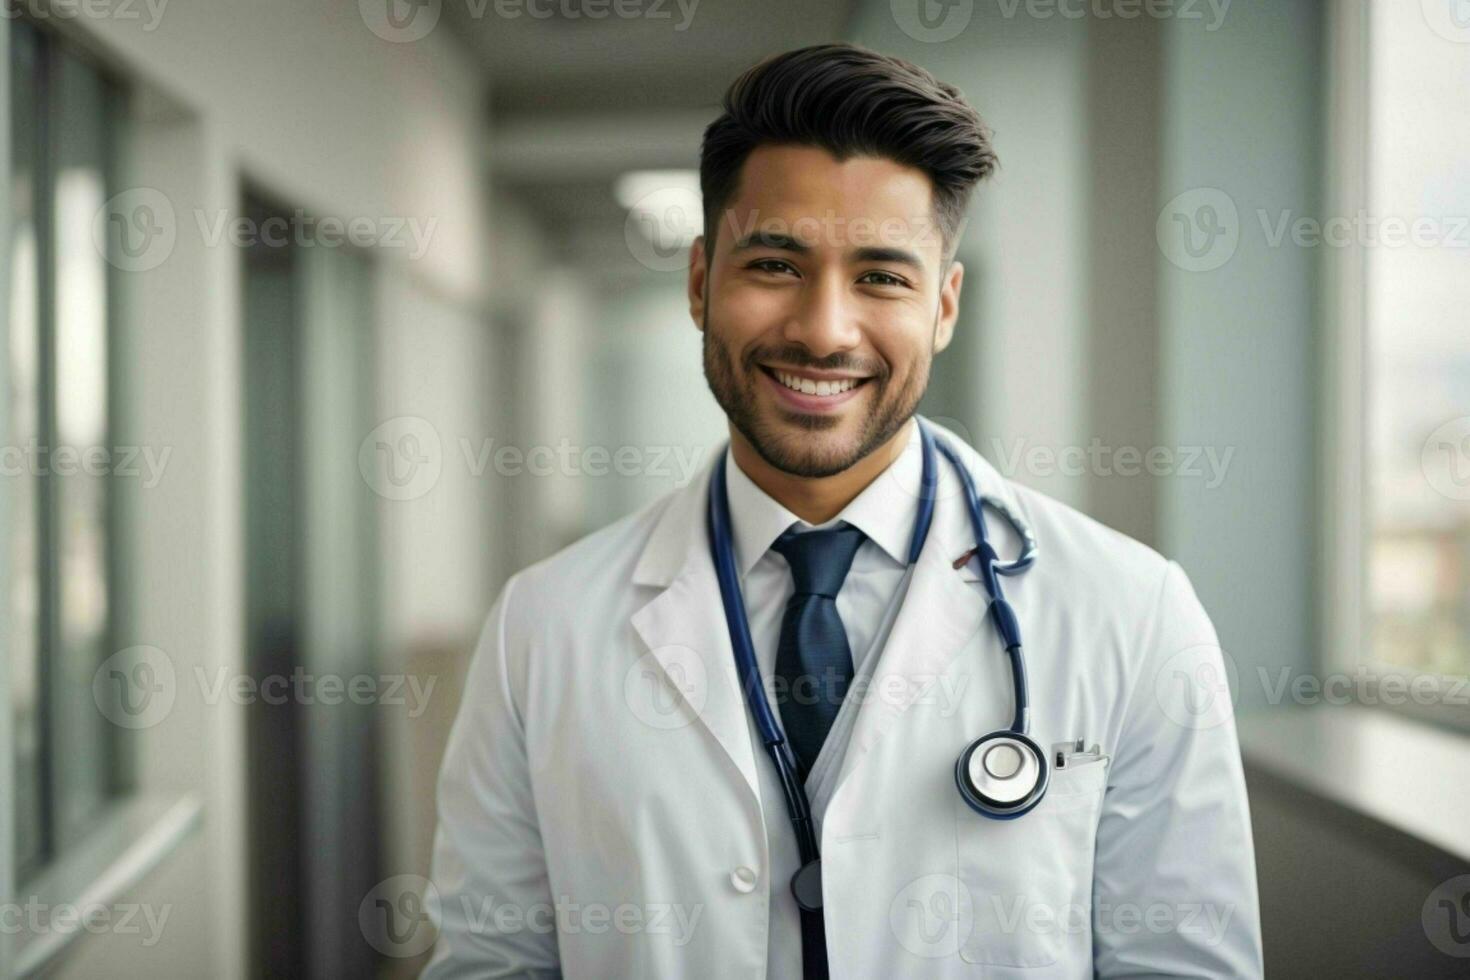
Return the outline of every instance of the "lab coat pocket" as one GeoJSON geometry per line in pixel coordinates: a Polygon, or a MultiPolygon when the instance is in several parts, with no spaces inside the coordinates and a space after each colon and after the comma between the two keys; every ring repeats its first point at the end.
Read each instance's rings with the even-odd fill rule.
{"type": "Polygon", "coordinates": [[[1106,758],[1070,769],[1054,770],[1046,796],[1034,810],[1014,820],[995,820],[976,813],[956,796],[957,878],[967,893],[974,923],[960,950],[961,958],[969,963],[1021,967],[1042,967],[1090,956],[1090,911],[1095,834],[1108,763],[1106,758]]]}

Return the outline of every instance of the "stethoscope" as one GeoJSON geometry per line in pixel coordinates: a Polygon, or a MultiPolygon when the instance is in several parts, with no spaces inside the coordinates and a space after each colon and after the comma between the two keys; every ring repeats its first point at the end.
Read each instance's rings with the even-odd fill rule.
{"type": "MultiPolygon", "coordinates": [[[[999,498],[978,494],[972,476],[951,447],[934,437],[920,418],[922,465],[919,505],[907,558],[909,567],[917,562],[932,522],[937,487],[936,448],[944,455],[963,485],[991,615],[1010,660],[1016,709],[1010,727],[974,739],[957,758],[954,771],[957,787],[966,804],[981,815],[996,819],[1013,819],[1030,811],[1043,799],[1050,778],[1046,755],[1029,734],[1028,688],[1018,619],[1002,592],[999,577],[1017,575],[1034,563],[1038,546],[1028,527],[999,498]],[[1023,544],[1019,558],[1003,563],[987,539],[983,505],[989,505],[1010,524],[1023,544]]],[[[795,758],[767,698],[752,642],[735,561],[725,474],[725,454],[720,455],[712,476],[708,504],[708,531],[734,657],[747,704],[776,768],[798,844],[801,866],[791,880],[791,890],[800,908],[811,913],[822,910],[820,851],[806,793],[798,774],[795,758]]]]}

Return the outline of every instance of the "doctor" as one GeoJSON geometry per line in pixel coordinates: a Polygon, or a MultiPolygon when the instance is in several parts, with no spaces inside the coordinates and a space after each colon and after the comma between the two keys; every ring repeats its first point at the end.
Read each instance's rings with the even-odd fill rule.
{"type": "Polygon", "coordinates": [[[701,168],[706,234],[693,245],[687,287],[710,390],[728,417],[730,442],[691,484],[512,577],[488,614],[440,775],[430,912],[441,933],[426,978],[565,977],[1256,977],[1263,971],[1251,833],[1238,747],[1216,634],[1181,568],[1150,549],[1003,475],[950,432],[915,415],[935,357],[953,337],[964,270],[953,255],[972,187],[996,167],[986,129],[958,91],[908,63],[847,45],[821,45],[767,59],[737,79],[703,141],[701,168]]]}

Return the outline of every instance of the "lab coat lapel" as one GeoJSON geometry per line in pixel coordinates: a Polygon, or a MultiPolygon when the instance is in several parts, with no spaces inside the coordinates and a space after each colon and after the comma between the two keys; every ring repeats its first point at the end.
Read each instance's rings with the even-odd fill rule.
{"type": "MultiPolygon", "coordinates": [[[[941,456],[938,495],[932,528],[915,566],[907,594],[873,672],[870,689],[854,723],[852,735],[834,791],[834,800],[848,778],[883,737],[893,730],[921,696],[938,705],[941,677],[981,628],[985,627],[989,609],[985,592],[977,583],[977,562],[973,559],[957,571],[953,563],[974,546],[973,533],[959,480],[941,456]]],[[[980,492],[1000,497],[1015,511],[1019,505],[1009,485],[984,457],[937,425],[936,433],[954,446],[975,479],[980,492]]],[[[1014,553],[1015,536],[993,512],[986,512],[988,535],[1003,555],[1014,553]]]]}
{"type": "Polygon", "coordinates": [[[706,532],[705,509],[711,466],[707,464],[702,475],[673,497],[652,532],[634,574],[634,584],[663,589],[630,617],[633,625],[673,688],[679,693],[699,724],[718,742],[758,802],[760,795],[754,750],[706,532]]]}
{"type": "Polygon", "coordinates": [[[873,672],[869,692],[855,720],[851,738],[838,779],[836,794],[876,743],[895,727],[920,696],[935,697],[941,676],[982,625],[986,613],[983,594],[978,594],[952,565],[952,560],[965,549],[948,547],[940,534],[932,533],[914,569],[907,594],[873,672]]]}

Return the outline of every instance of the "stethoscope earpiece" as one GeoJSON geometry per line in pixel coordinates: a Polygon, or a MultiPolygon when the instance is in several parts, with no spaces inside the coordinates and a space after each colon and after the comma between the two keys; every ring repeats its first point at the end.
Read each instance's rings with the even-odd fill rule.
{"type": "Polygon", "coordinates": [[[1049,767],[1043,750],[1028,736],[1009,729],[990,733],[972,742],[960,756],[955,767],[956,782],[963,800],[976,812],[995,819],[1011,819],[1027,813],[1041,801],[1049,782],[1049,767]]]}

